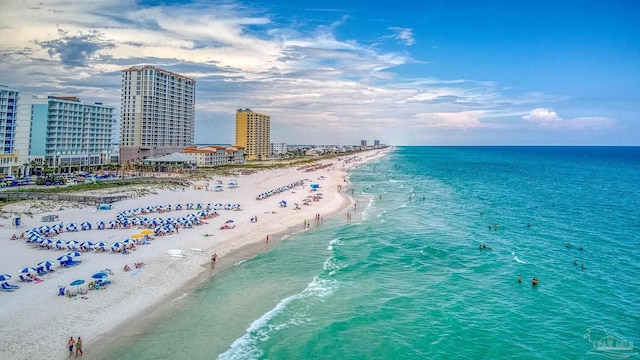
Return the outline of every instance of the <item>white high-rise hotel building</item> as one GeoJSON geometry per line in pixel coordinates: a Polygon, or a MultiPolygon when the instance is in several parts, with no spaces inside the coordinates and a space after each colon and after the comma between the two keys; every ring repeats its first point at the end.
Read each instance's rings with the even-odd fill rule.
{"type": "Polygon", "coordinates": [[[157,157],[176,152],[180,152],[185,148],[194,144],[195,116],[195,80],[184,76],[151,66],[145,66],[141,68],[133,67],[122,71],[121,112],[120,145],[120,161],[129,161],[138,162],[150,157],[157,157]]]}
{"type": "Polygon", "coordinates": [[[68,96],[42,96],[28,95],[20,97],[15,148],[20,158],[20,163],[35,161],[42,165],[46,165],[59,171],[70,171],[82,167],[104,165],[109,164],[111,160],[112,131],[114,123],[113,113],[114,107],[98,103],[90,104],[82,102],[78,97],[68,96]]]}

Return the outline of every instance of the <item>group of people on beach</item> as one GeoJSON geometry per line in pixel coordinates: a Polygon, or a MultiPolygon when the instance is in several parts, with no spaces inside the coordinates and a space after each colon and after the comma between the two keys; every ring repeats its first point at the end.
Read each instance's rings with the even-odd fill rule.
{"type": "Polygon", "coordinates": [[[67,344],[69,352],[69,356],[70,358],[73,354],[74,350],[75,347],[75,357],[82,356],[83,352],[82,347],[83,347],[82,340],[80,336],[79,335],[77,341],[72,337],[68,340],[68,344],[67,344]]]}

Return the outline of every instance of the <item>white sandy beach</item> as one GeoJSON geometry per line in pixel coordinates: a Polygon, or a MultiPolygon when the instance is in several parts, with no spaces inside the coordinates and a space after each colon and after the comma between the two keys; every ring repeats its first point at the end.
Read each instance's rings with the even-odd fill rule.
{"type": "MultiPolygon", "coordinates": [[[[344,159],[324,160],[324,165],[333,161],[333,166],[309,172],[294,169],[272,170],[223,179],[224,191],[212,191],[218,178],[203,182],[209,189],[153,187],[150,195],[114,203],[112,210],[102,210],[78,205],[25,202],[6,205],[3,212],[21,216],[22,224],[17,230],[11,226],[11,217],[0,219],[0,274],[11,275],[9,283],[21,286],[15,292],[0,292],[0,311],[1,331],[0,359],[46,359],[67,358],[66,342],[69,337],[83,336],[84,357],[92,358],[92,348],[105,341],[106,334],[135,320],[136,316],[160,303],[171,300],[173,294],[204,273],[213,273],[210,257],[216,251],[219,263],[232,251],[251,244],[266,244],[266,237],[295,226],[302,230],[304,221],[309,220],[313,228],[316,214],[329,215],[347,206],[350,201],[338,189],[345,184],[349,168],[383,155],[387,151],[377,150],[355,155],[359,159],[345,163],[344,159]],[[146,245],[140,245],[129,254],[89,251],[77,257],[83,262],[77,266],[61,268],[56,259],[69,251],[44,250],[22,239],[10,240],[11,236],[44,225],[90,222],[94,230],[60,233],[51,240],[106,241],[111,243],[124,240],[140,232],[142,228],[96,230],[97,221],[114,221],[118,212],[149,206],[187,204],[229,203],[241,205],[242,211],[218,210],[218,216],[192,228],[179,228],[179,233],[156,237],[146,245]],[[69,284],[80,278],[86,282],[79,287],[86,289],[94,274],[103,269],[111,269],[115,275],[108,277],[113,283],[101,290],[89,290],[86,294],[73,297],[58,296],[59,285],[76,292],[78,287],[69,284]],[[55,272],[44,274],[39,283],[19,281],[19,269],[33,267],[45,260],[55,262],[55,272]],[[258,194],[304,179],[305,184],[262,200],[255,200],[258,194]],[[322,192],[322,199],[303,206],[303,198],[322,192]],[[166,252],[171,249],[184,250],[186,257],[171,257],[166,252]],[[58,222],[42,223],[43,215],[59,215],[58,222]],[[225,230],[219,228],[231,219],[236,228],[225,230]],[[237,179],[238,188],[229,188],[226,183],[237,179]],[[317,192],[311,192],[310,183],[321,185],[317,192]],[[144,262],[145,266],[138,270],[133,266],[138,262],[144,262]],[[129,273],[122,270],[126,264],[133,268],[129,273]],[[287,207],[280,207],[281,200],[287,201],[287,207]],[[300,204],[300,209],[296,211],[294,203],[300,204]],[[249,221],[256,215],[258,222],[249,221]]],[[[182,209],[161,213],[148,213],[146,217],[176,218],[199,211],[182,209]]]]}

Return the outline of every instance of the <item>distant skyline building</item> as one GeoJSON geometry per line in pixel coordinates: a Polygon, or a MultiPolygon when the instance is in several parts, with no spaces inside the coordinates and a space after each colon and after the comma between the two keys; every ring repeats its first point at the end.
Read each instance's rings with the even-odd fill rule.
{"type": "Polygon", "coordinates": [[[376,147],[380,146],[380,140],[374,140],[373,146],[376,147]]]}
{"type": "Polygon", "coordinates": [[[287,144],[285,143],[271,143],[270,146],[270,154],[276,156],[286,154],[288,150],[287,148],[287,144]]]}
{"type": "Polygon", "coordinates": [[[259,160],[268,159],[270,155],[270,116],[265,114],[256,113],[249,109],[237,109],[236,114],[235,145],[243,147],[248,160],[259,160]]]}
{"type": "Polygon", "coordinates": [[[361,140],[361,145],[362,147],[366,147],[367,145],[367,140],[361,140]]]}
{"type": "Polygon", "coordinates": [[[113,127],[114,123],[114,107],[100,103],[88,104],[84,103],[77,97],[36,96],[30,95],[20,97],[18,116],[18,126],[16,132],[16,148],[19,153],[21,163],[29,163],[34,159],[38,164],[47,166],[62,172],[70,171],[74,168],[109,164],[111,160],[113,127]]]}
{"type": "Polygon", "coordinates": [[[195,123],[195,80],[191,78],[152,66],[145,66],[141,68],[132,67],[122,71],[120,146],[120,161],[129,161],[138,162],[149,157],[157,157],[176,152],[181,152],[184,148],[194,145],[195,123]]]}
{"type": "Polygon", "coordinates": [[[17,174],[20,166],[18,156],[15,149],[15,132],[17,124],[17,118],[19,95],[19,91],[0,84],[0,137],[3,141],[2,151],[0,151],[0,173],[13,176],[17,174]]]}

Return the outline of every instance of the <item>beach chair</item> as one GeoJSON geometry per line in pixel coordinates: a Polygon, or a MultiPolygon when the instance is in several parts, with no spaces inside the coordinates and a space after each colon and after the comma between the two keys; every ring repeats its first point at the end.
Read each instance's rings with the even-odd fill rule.
{"type": "Polygon", "coordinates": [[[12,292],[16,290],[16,289],[11,287],[5,286],[8,284],[6,283],[2,283],[1,288],[2,291],[8,292],[12,292]]]}
{"type": "Polygon", "coordinates": [[[33,280],[29,278],[22,275],[19,276],[19,277],[21,281],[26,282],[32,282],[33,280]]]}
{"type": "Polygon", "coordinates": [[[3,282],[5,283],[1,284],[8,288],[19,289],[20,287],[21,286],[10,284],[7,282],[3,282]]]}
{"type": "Polygon", "coordinates": [[[37,268],[37,274],[40,276],[44,275],[48,272],[46,271],[45,270],[43,266],[41,266],[37,268]]]}
{"type": "Polygon", "coordinates": [[[56,271],[50,266],[47,266],[45,270],[51,273],[56,271]]]}
{"type": "Polygon", "coordinates": [[[66,292],[66,287],[62,286],[59,286],[58,296],[65,296],[66,292]]]}
{"type": "Polygon", "coordinates": [[[70,267],[78,265],[82,262],[80,261],[69,260],[67,261],[62,261],[61,264],[62,267],[70,267]]]}

